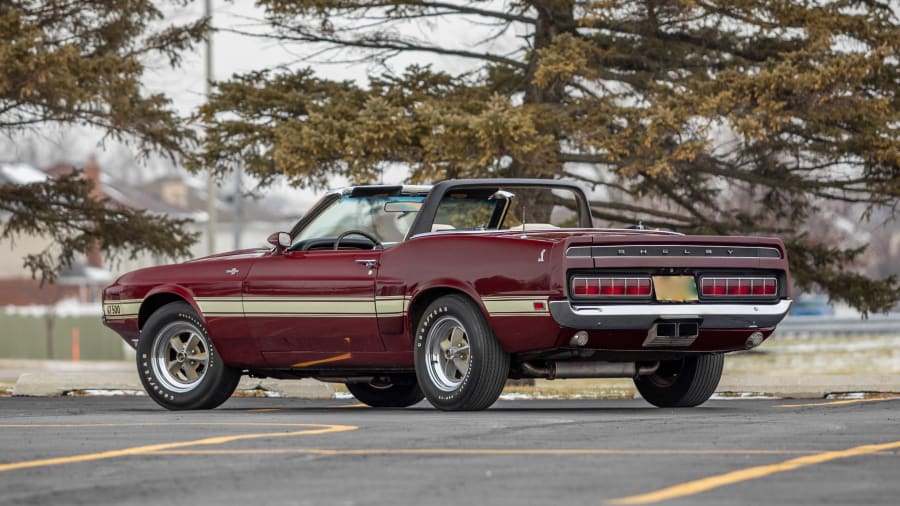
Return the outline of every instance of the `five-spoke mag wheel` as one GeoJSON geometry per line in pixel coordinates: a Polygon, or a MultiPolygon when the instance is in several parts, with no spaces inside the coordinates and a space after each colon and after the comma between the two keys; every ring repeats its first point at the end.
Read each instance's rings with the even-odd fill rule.
{"type": "Polygon", "coordinates": [[[433,325],[426,338],[426,346],[428,350],[426,365],[430,381],[438,388],[443,391],[449,392],[459,387],[469,370],[471,357],[469,341],[462,323],[456,318],[452,316],[441,316],[433,325]]]}
{"type": "Polygon", "coordinates": [[[152,366],[161,383],[171,390],[178,392],[187,392],[199,385],[208,370],[209,362],[209,345],[204,335],[196,326],[189,322],[173,322],[161,330],[159,336],[153,341],[152,366]]]}

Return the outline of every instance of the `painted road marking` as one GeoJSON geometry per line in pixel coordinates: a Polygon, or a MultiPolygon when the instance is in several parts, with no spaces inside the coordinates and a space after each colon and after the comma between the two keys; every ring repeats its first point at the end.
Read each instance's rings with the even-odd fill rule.
{"type": "Polygon", "coordinates": [[[858,399],[849,399],[826,402],[815,403],[795,404],[785,404],[777,405],[774,407],[783,408],[814,407],[825,406],[835,406],[861,403],[876,402],[880,402],[900,399],[900,397],[894,396],[887,397],[877,397],[858,399]]]}
{"type": "Polygon", "coordinates": [[[296,431],[230,435],[187,441],[138,446],[118,450],[114,450],[63,457],[51,458],[0,464],[0,472],[31,468],[84,462],[130,456],[151,454],[154,452],[194,446],[218,445],[238,441],[254,439],[311,435],[332,433],[356,430],[358,426],[342,425],[308,424],[279,424],[286,427],[305,427],[307,429],[296,431]]]}
{"type": "MultiPolygon", "coordinates": [[[[5,428],[49,428],[118,427],[171,426],[173,422],[125,422],[121,423],[84,423],[62,424],[0,424],[0,429],[5,428]]],[[[178,425],[197,426],[250,426],[273,427],[295,427],[309,425],[319,425],[317,424],[302,424],[279,422],[191,422],[180,421],[174,422],[178,425]]]]}
{"type": "Polygon", "coordinates": [[[887,443],[864,445],[842,450],[824,452],[790,459],[776,464],[756,466],[679,484],[652,492],[610,500],[606,504],[646,504],[655,503],[697,494],[721,487],[780,473],[841,459],[873,454],[890,450],[900,449],[900,441],[887,443]]]}
{"type": "Polygon", "coordinates": [[[362,403],[356,403],[354,404],[349,404],[339,405],[327,406],[330,408],[366,408],[370,407],[366,404],[362,403]]]}
{"type": "MultiPolygon", "coordinates": [[[[515,456],[530,455],[559,456],[604,455],[627,456],[658,456],[707,455],[814,455],[821,452],[812,450],[648,450],[588,449],[461,449],[455,448],[395,449],[331,449],[309,448],[278,448],[276,449],[209,449],[187,450],[161,450],[152,453],[170,455],[249,455],[272,454],[304,454],[340,456],[345,455],[439,455],[456,456],[460,455],[515,456]]],[[[879,452],[880,455],[897,456],[892,452],[879,452]]]]}

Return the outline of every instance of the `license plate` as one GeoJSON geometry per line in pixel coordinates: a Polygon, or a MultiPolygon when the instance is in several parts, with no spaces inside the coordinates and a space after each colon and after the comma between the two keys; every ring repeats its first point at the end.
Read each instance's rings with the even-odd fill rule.
{"type": "Polygon", "coordinates": [[[695,281],[692,276],[652,276],[656,300],[662,302],[691,302],[699,299],[695,281]]]}

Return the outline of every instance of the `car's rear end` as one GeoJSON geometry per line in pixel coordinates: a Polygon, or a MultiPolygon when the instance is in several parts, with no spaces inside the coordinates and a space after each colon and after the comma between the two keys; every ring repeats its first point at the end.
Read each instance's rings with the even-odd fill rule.
{"type": "Polygon", "coordinates": [[[575,330],[569,344],[574,348],[599,349],[625,351],[649,351],[658,350],[691,352],[732,351],[755,347],[768,337],[790,308],[788,268],[783,244],[777,239],[639,234],[622,235],[611,232],[570,238],[565,251],[566,299],[549,301],[549,309],[556,322],[565,328],[575,330]]]}
{"type": "Polygon", "coordinates": [[[548,301],[549,313],[560,329],[554,349],[516,355],[512,369],[514,377],[571,378],[632,377],[640,394],[654,405],[666,407],[693,407],[706,401],[717,387],[722,372],[725,352],[749,349],[762,344],[790,309],[789,274],[784,245],[777,239],[742,237],[685,236],[677,234],[608,230],[586,234],[574,233],[557,248],[555,259],[563,263],[556,282],[565,289],[548,301]]]}

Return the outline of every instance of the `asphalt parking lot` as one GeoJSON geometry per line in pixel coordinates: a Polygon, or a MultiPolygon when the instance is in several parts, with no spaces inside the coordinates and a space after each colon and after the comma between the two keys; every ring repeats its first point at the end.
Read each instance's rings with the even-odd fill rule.
{"type": "Polygon", "coordinates": [[[357,405],[353,400],[233,399],[217,410],[204,412],[166,412],[144,397],[80,398],[0,398],[0,504],[287,504],[312,505],[651,504],[898,504],[900,493],[900,399],[886,396],[872,399],[826,400],[712,400],[701,408],[682,410],[656,409],[639,400],[499,401],[491,410],[475,413],[442,413],[424,403],[406,410],[377,410],[357,405]]]}

